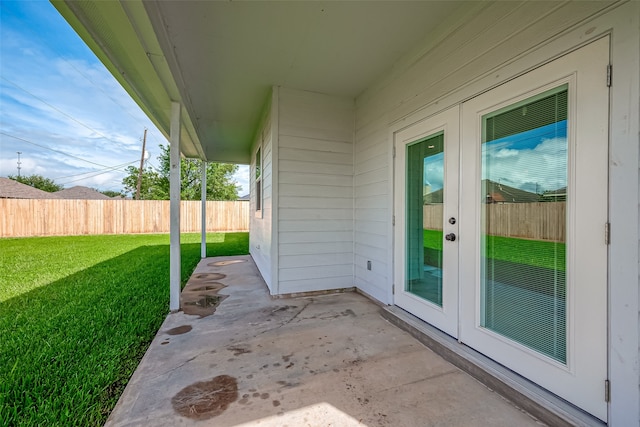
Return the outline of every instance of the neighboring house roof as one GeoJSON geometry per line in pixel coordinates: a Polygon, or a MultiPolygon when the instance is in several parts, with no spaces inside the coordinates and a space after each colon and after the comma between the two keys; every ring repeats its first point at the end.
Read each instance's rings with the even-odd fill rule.
{"type": "Polygon", "coordinates": [[[564,201],[566,201],[567,193],[567,186],[554,190],[545,191],[542,195],[543,200],[564,201]]]}
{"type": "Polygon", "coordinates": [[[0,178],[0,198],[25,199],[58,199],[59,197],[54,193],[46,192],[8,178],[0,178]]]}
{"type": "Polygon", "coordinates": [[[238,198],[237,200],[240,201],[249,201],[250,199],[250,195],[248,194],[238,198]]]}
{"type": "Polygon", "coordinates": [[[484,201],[487,203],[528,203],[541,201],[539,195],[500,183],[485,179],[482,182],[482,191],[485,197],[484,201]]]}
{"type": "Polygon", "coordinates": [[[443,202],[443,190],[441,187],[441,189],[431,192],[425,195],[424,196],[424,204],[442,204],[443,202]]]}
{"type": "MultiPolygon", "coordinates": [[[[487,203],[528,203],[541,201],[539,195],[537,194],[526,191],[489,180],[482,180],[482,189],[484,197],[484,201],[487,203]]],[[[443,204],[443,190],[440,189],[424,195],[424,204],[443,204]]]]}
{"type": "Polygon", "coordinates": [[[70,188],[61,190],[54,193],[58,198],[65,199],[83,199],[87,200],[92,199],[110,200],[110,197],[90,188],[82,186],[75,186],[70,188]]]}

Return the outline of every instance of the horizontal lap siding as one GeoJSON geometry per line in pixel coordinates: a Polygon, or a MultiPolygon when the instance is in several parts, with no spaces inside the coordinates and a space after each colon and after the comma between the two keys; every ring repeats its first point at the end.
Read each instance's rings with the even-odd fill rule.
{"type": "Polygon", "coordinates": [[[284,294],[353,287],[353,129],[354,121],[352,100],[280,88],[279,93],[278,202],[278,243],[279,293],[284,294]]]}
{"type": "Polygon", "coordinates": [[[480,78],[492,77],[497,85],[506,78],[494,69],[508,64],[524,52],[534,48],[555,35],[606,7],[606,3],[584,2],[557,3],[521,2],[495,2],[476,5],[442,24],[422,46],[417,46],[394,65],[392,71],[356,99],[354,181],[355,215],[354,247],[355,285],[370,295],[384,302],[391,302],[393,231],[389,225],[393,214],[393,188],[392,129],[398,129],[415,121],[417,117],[433,114],[490,88],[477,86],[480,78]],[[366,270],[366,261],[372,261],[372,270],[366,270]]]}
{"type": "Polygon", "coordinates": [[[250,170],[250,190],[251,210],[249,214],[251,226],[250,231],[250,253],[266,284],[273,294],[274,288],[272,270],[273,215],[273,154],[272,115],[268,114],[265,118],[253,146],[250,170]],[[255,153],[261,146],[262,168],[261,172],[262,186],[262,199],[261,212],[256,212],[256,172],[255,153]]]}
{"type": "Polygon", "coordinates": [[[389,158],[390,149],[387,143],[388,131],[385,121],[379,121],[374,123],[365,131],[369,133],[359,141],[356,135],[355,156],[354,191],[355,195],[354,212],[355,219],[354,242],[354,262],[355,266],[354,277],[355,285],[368,294],[381,301],[387,302],[388,284],[390,279],[388,269],[391,263],[391,242],[388,238],[389,221],[391,220],[392,208],[390,201],[391,195],[389,185],[389,158]],[[367,269],[367,261],[371,261],[371,270],[367,269]]]}

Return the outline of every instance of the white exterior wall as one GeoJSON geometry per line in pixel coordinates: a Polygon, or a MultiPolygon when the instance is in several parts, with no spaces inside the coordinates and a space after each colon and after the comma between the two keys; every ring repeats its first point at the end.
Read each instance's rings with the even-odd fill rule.
{"type": "Polygon", "coordinates": [[[272,294],[274,293],[274,287],[272,263],[273,237],[273,160],[273,116],[271,105],[267,111],[255,139],[252,149],[252,158],[250,168],[250,222],[249,251],[272,294]],[[262,168],[261,176],[262,180],[262,211],[256,211],[256,153],[261,146],[262,168]]]}
{"type": "Polygon", "coordinates": [[[278,88],[278,149],[277,186],[273,193],[277,199],[278,283],[277,294],[286,294],[353,287],[353,146],[354,100],[290,89],[278,88]]]}
{"type": "MultiPolygon", "coordinates": [[[[354,238],[354,282],[359,289],[385,303],[393,303],[392,287],[393,277],[393,177],[392,132],[462,102],[605,34],[611,33],[611,53],[614,72],[611,93],[610,191],[610,221],[612,225],[612,241],[610,247],[610,292],[609,303],[610,333],[609,366],[611,385],[610,424],[621,426],[640,425],[639,334],[639,204],[639,101],[640,1],[616,4],[601,2],[549,3],[529,2],[499,2],[495,4],[479,4],[467,13],[441,25],[440,29],[428,42],[400,60],[389,74],[357,98],[354,170],[355,223],[354,238]],[[372,260],[372,271],[365,270],[366,260],[372,260]]],[[[607,73],[603,69],[603,82],[607,73]]]]}

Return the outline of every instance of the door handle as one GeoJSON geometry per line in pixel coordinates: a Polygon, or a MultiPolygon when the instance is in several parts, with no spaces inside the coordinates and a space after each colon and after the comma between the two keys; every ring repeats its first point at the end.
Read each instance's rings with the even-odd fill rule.
{"type": "Polygon", "coordinates": [[[452,242],[456,240],[456,235],[453,233],[448,233],[450,234],[445,235],[445,239],[452,242]]]}

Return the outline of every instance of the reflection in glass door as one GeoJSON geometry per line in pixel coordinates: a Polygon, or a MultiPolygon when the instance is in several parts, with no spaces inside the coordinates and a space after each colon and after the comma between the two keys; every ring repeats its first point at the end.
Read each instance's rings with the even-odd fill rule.
{"type": "Polygon", "coordinates": [[[458,280],[458,241],[455,237],[458,232],[459,145],[460,113],[459,107],[455,106],[397,131],[394,135],[395,158],[394,167],[394,257],[394,301],[397,305],[453,337],[458,337],[458,307],[459,303],[458,280]]]}
{"type": "Polygon", "coordinates": [[[562,363],[566,363],[566,311],[565,239],[567,180],[567,84],[483,116],[480,247],[481,289],[480,325],[562,363]]]}
{"type": "Polygon", "coordinates": [[[440,133],[406,146],[406,254],[405,291],[422,298],[440,307],[443,303],[443,201],[444,165],[444,132],[440,133]]]}

